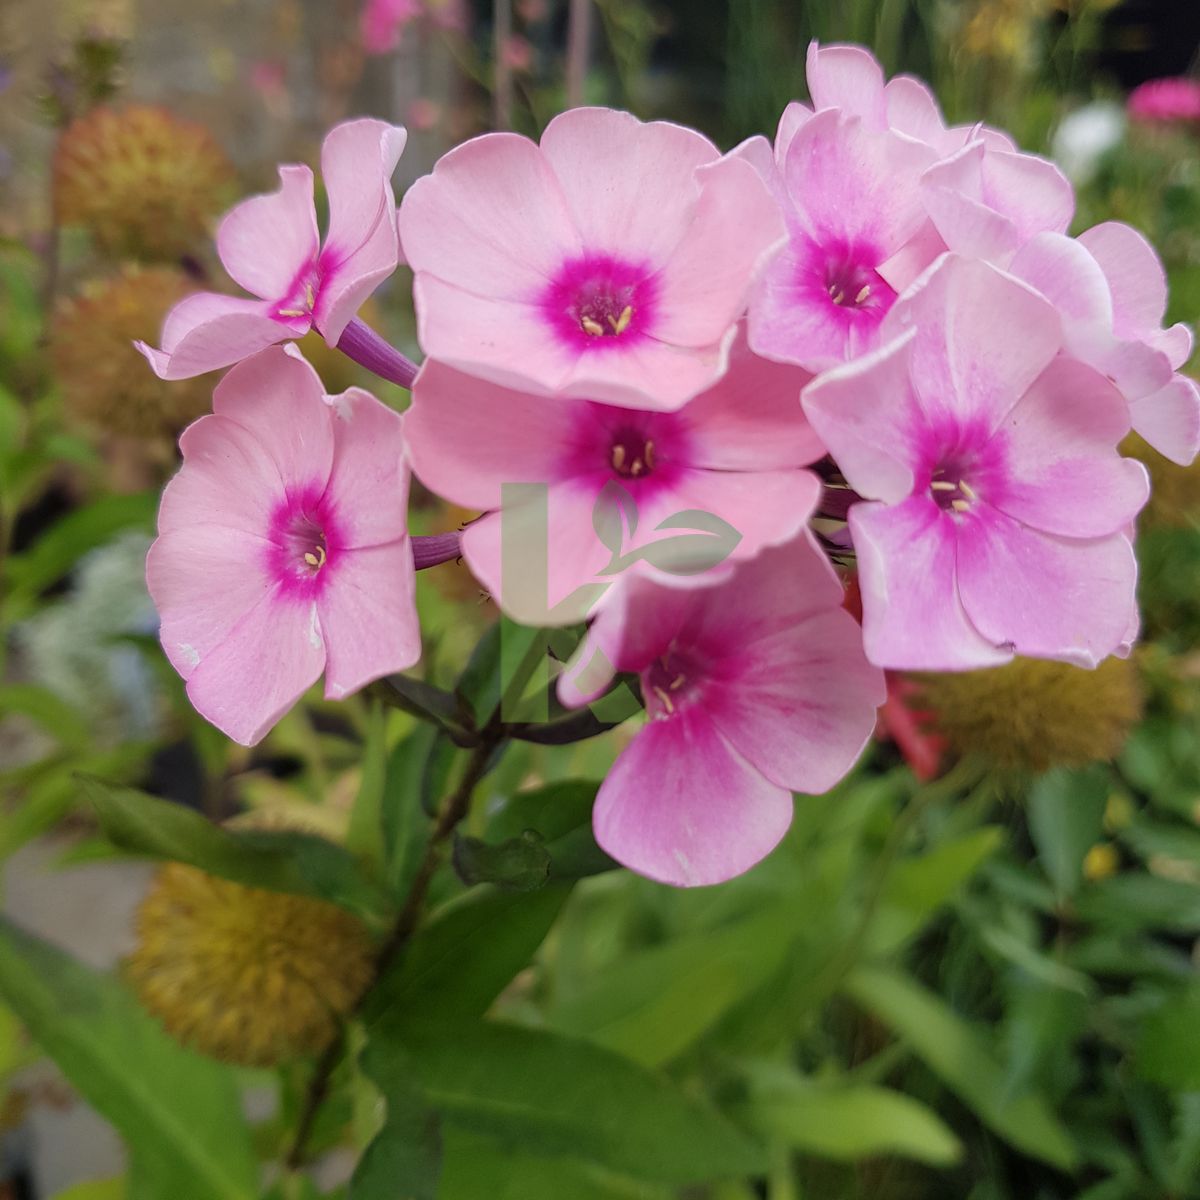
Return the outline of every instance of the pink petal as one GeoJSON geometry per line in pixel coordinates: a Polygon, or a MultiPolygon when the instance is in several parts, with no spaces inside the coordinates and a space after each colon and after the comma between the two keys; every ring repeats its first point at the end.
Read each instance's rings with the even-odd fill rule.
{"type": "Polygon", "coordinates": [[[421,645],[415,605],[415,575],[410,541],[405,537],[390,543],[343,551],[328,566],[332,573],[318,600],[318,614],[327,654],[325,689],[326,699],[342,699],[375,679],[413,666],[420,657],[421,645]]]}
{"type": "Polygon", "coordinates": [[[1193,335],[1189,326],[1183,323],[1176,324],[1160,332],[1151,332],[1146,339],[1150,345],[1167,356],[1173,370],[1178,370],[1191,356],[1193,345],[1193,335]]]}
{"type": "Polygon", "coordinates": [[[1012,219],[1022,242],[1040,232],[1047,231],[1065,233],[1074,215],[1074,194],[1072,186],[1060,169],[1050,161],[1028,153],[1013,153],[990,148],[983,160],[983,199],[988,205],[1012,219]]]}
{"type": "Polygon", "coordinates": [[[597,796],[593,817],[596,839],[604,850],[630,869],[657,881],[678,886],[697,886],[722,882],[744,872],[768,854],[784,836],[793,816],[791,792],[771,783],[734,750],[702,711],[695,707],[671,719],[650,722],[616,760],[597,796]]]}
{"type": "Polygon", "coordinates": [[[333,450],[332,465],[325,491],[340,546],[354,549],[397,541],[405,536],[409,478],[401,416],[364,390],[354,387],[329,401],[332,412],[333,450]]]}
{"type": "Polygon", "coordinates": [[[407,191],[400,207],[399,228],[405,257],[415,272],[430,274],[460,289],[483,296],[534,303],[548,282],[556,277],[565,260],[581,255],[583,246],[552,168],[540,149],[527,139],[509,132],[479,136],[453,149],[439,160],[432,174],[418,180],[407,191]]]}
{"type": "Polygon", "coordinates": [[[288,297],[299,275],[317,260],[319,241],[313,197],[313,176],[308,166],[292,165],[279,167],[280,188],[277,192],[253,197],[237,205],[221,220],[216,239],[218,253],[228,273],[242,287],[260,298],[281,301],[288,297]]]}
{"type": "Polygon", "coordinates": [[[1131,338],[1157,331],[1161,326],[1167,300],[1167,281],[1161,262],[1150,243],[1130,226],[1117,222],[1105,222],[1082,233],[1078,240],[1096,260],[1108,281],[1112,293],[1115,317],[1115,331],[1118,336],[1131,338]]]}
{"type": "Polygon", "coordinates": [[[159,377],[168,380],[189,378],[228,366],[279,342],[304,335],[311,325],[308,317],[280,321],[272,316],[274,303],[207,293],[197,293],[182,300],[171,309],[166,318],[162,334],[163,350],[157,350],[141,342],[134,343],[159,377]]]}
{"type": "Polygon", "coordinates": [[[909,361],[915,332],[857,360],[819,375],[805,390],[802,400],[807,418],[849,482],[860,494],[896,503],[910,494],[914,485],[914,470],[923,464],[922,439],[926,425],[909,378],[909,361]]]}
{"type": "Polygon", "coordinates": [[[996,647],[1007,640],[1007,635],[988,641],[967,616],[956,581],[956,534],[953,520],[926,497],[915,497],[894,508],[875,503],[855,505],[849,512],[849,524],[857,557],[864,615],[863,632],[866,656],[875,666],[905,670],[962,670],[1008,662],[1012,654],[996,647]]]}
{"type": "Polygon", "coordinates": [[[898,76],[889,81],[884,88],[884,96],[888,125],[895,131],[931,145],[940,145],[945,139],[946,127],[939,105],[929,88],[917,79],[907,76],[898,76]]]}
{"type": "Polygon", "coordinates": [[[774,149],[769,141],[761,135],[755,135],[745,140],[730,151],[728,157],[742,159],[750,164],[758,174],[781,209],[787,204],[787,198],[774,149]]]}
{"type": "Polygon", "coordinates": [[[375,119],[366,118],[339,123],[326,135],[321,152],[321,170],[329,202],[330,217],[322,257],[342,263],[365,245],[382,223],[394,230],[393,210],[395,206],[391,179],[407,141],[407,130],[375,119]]]}
{"type": "Polygon", "coordinates": [[[580,358],[580,349],[558,338],[548,328],[540,305],[480,297],[446,284],[431,275],[419,274],[414,281],[414,297],[418,318],[418,339],[428,358],[505,387],[553,393],[566,386],[580,358]]]}
{"type": "Polygon", "coordinates": [[[1127,404],[1113,385],[1096,371],[1071,359],[1059,357],[1051,363],[1001,425],[995,440],[1008,465],[1008,477],[993,494],[985,488],[980,497],[1010,516],[1041,531],[1073,537],[1102,537],[1123,530],[1148,498],[1148,477],[1141,463],[1120,457],[1115,448],[1130,426],[1127,404]]]}
{"type": "Polygon", "coordinates": [[[957,253],[1002,265],[1008,263],[1021,243],[1014,221],[976,199],[951,187],[940,186],[932,168],[923,182],[925,208],[940,237],[948,248],[957,253]]]}
{"type": "Polygon", "coordinates": [[[466,526],[462,540],[463,555],[468,567],[505,613],[522,624],[545,627],[569,625],[584,620],[612,585],[613,577],[602,575],[613,555],[595,534],[592,523],[597,491],[588,485],[570,481],[551,486],[544,502],[534,488],[514,499],[507,497],[503,512],[490,514],[466,526]]]}
{"type": "Polygon", "coordinates": [[[160,639],[168,659],[185,680],[231,635],[243,619],[275,590],[266,566],[271,547],[264,537],[236,528],[204,524],[197,515],[191,523],[164,530],[148,552],[146,573],[148,589],[161,616],[160,639]]]}
{"type": "Polygon", "coordinates": [[[742,313],[754,275],[785,237],[784,223],[775,200],[753,167],[742,159],[728,156],[695,172],[700,186],[699,200],[685,233],[658,276],[660,288],[653,337],[682,346],[703,347],[720,341],[742,313]]]}
{"type": "Polygon", "coordinates": [[[541,148],[565,195],[575,225],[588,251],[615,255],[623,259],[660,265],[679,241],[690,220],[698,196],[696,168],[719,159],[719,150],[706,138],[692,130],[666,122],[643,123],[629,113],[603,108],[576,108],[554,117],[541,137],[541,148]]]}
{"type": "Polygon", "coordinates": [[[1135,604],[1136,563],[1130,544],[1124,535],[1092,540],[1068,540],[1037,532],[982,504],[964,519],[958,541],[958,577],[962,602],[974,625],[995,644],[1008,646],[1018,655],[1058,659],[1092,668],[1116,649],[1124,639],[1135,604]]]}
{"type": "Polygon", "coordinates": [[[804,414],[799,393],[813,376],[794,366],[777,364],[752,353],[741,335],[731,351],[729,369],[719,382],[689,402],[678,414],[690,437],[690,460],[695,466],[726,470],[756,470],[800,466],[818,460],[826,450],[804,414]]]}
{"type": "Polygon", "coordinates": [[[389,207],[369,238],[349,259],[335,267],[331,267],[323,278],[314,309],[314,323],[330,346],[336,346],[346,327],[381,283],[395,271],[399,260],[399,244],[393,210],[389,207]]]}
{"type": "Polygon", "coordinates": [[[791,101],[783,110],[777,128],[774,149],[777,164],[782,164],[786,159],[786,154],[791,142],[796,134],[814,115],[813,110],[799,101],[791,101]]]}
{"type": "Polygon", "coordinates": [[[921,407],[934,422],[981,423],[989,430],[994,430],[1058,351],[1062,342],[1061,322],[1055,309],[1026,285],[984,263],[947,254],[926,277],[923,283],[894,305],[883,322],[882,337],[894,337],[909,329],[916,329],[911,351],[910,372],[921,407]]]}
{"type": "Polygon", "coordinates": [[[224,377],[214,392],[213,412],[234,421],[252,433],[275,462],[287,489],[315,487],[322,492],[328,479],[333,458],[332,424],[319,376],[294,347],[273,347],[238,364],[224,377]]]}
{"type": "Polygon", "coordinates": [[[934,159],[933,150],[885,131],[875,131],[860,120],[832,111],[818,113],[800,130],[790,144],[783,174],[799,223],[818,243],[840,238],[854,244],[869,242],[885,260],[919,230],[925,218],[920,189],[921,175],[934,159]]]}
{"type": "Polygon", "coordinates": [[[1189,466],[1200,450],[1200,388],[1194,380],[1178,374],[1160,390],[1130,403],[1133,428],[1155,449],[1173,462],[1183,466],[1189,466]]]}
{"type": "Polygon", "coordinates": [[[814,40],[808,47],[806,67],[807,83],[816,111],[833,108],[844,110],[847,114],[863,117],[873,128],[883,128],[886,123],[883,71],[874,56],[861,47],[849,45],[820,46],[814,40]]]}
{"type": "Polygon", "coordinates": [[[708,712],[717,728],[736,750],[773,782],[794,791],[818,794],[833,786],[851,768],[874,731],[877,709],[886,696],[883,673],[868,663],[863,653],[862,630],[846,611],[832,610],[811,616],[791,630],[754,643],[722,665],[708,712]]]}
{"type": "Polygon", "coordinates": [[[255,435],[235,421],[210,413],[190,425],[181,436],[180,445],[184,460],[182,468],[166,486],[159,509],[158,526],[160,534],[192,527],[201,522],[206,526],[221,526],[265,538],[275,509],[286,493],[277,465],[255,435]]]}
{"type": "Polygon", "coordinates": [[[503,483],[552,483],[563,474],[565,456],[582,411],[567,402],[505,389],[428,360],[414,383],[412,405],[404,419],[410,457],[419,479],[438,494],[465,507],[484,510],[500,508],[503,483]]]}
{"type": "Polygon", "coordinates": [[[212,652],[203,658],[188,681],[187,694],[197,711],[231,738],[246,746],[259,742],[320,676],[326,657],[315,603],[283,599],[276,591],[261,599],[212,652]]]}
{"type": "Polygon", "coordinates": [[[1036,235],[1017,253],[1009,269],[1012,274],[1034,288],[1057,308],[1066,323],[1095,323],[1110,329],[1113,318],[1113,306],[1108,282],[1096,261],[1080,242],[1065,235],[1045,232],[1036,235]]]}

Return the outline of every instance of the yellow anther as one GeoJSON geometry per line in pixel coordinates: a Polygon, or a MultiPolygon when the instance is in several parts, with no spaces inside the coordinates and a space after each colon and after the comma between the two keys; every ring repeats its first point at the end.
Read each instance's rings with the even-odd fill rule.
{"type": "Polygon", "coordinates": [[[669,686],[669,690],[675,691],[682,687],[686,681],[686,677],[681,674],[673,680],[669,686]]]}
{"type": "Polygon", "coordinates": [[[635,477],[639,476],[641,474],[646,470],[646,466],[641,458],[635,459],[630,468],[630,474],[635,477]]]}
{"type": "Polygon", "coordinates": [[[288,309],[286,310],[279,310],[279,315],[286,317],[302,317],[309,314],[303,309],[288,309]]]}
{"type": "Polygon", "coordinates": [[[938,491],[955,491],[957,485],[948,481],[940,480],[935,480],[930,483],[930,489],[938,491]]]}
{"type": "Polygon", "coordinates": [[[618,317],[614,319],[610,313],[608,320],[615,334],[621,334],[627,329],[631,321],[633,313],[632,307],[627,305],[618,317]]]}
{"type": "Polygon", "coordinates": [[[829,294],[834,304],[839,306],[843,303],[845,296],[843,289],[833,285],[829,290],[829,294]]]}
{"type": "Polygon", "coordinates": [[[305,287],[305,292],[308,311],[310,311],[314,308],[315,302],[315,295],[313,286],[311,283],[307,283],[305,287]]]}
{"type": "Polygon", "coordinates": [[[673,703],[668,693],[660,687],[656,686],[652,689],[667,711],[669,713],[673,714],[675,710],[673,703]]]}
{"type": "Polygon", "coordinates": [[[304,555],[304,561],[310,566],[318,570],[323,566],[326,560],[326,552],[323,546],[318,545],[314,551],[307,551],[304,555]]]}
{"type": "Polygon", "coordinates": [[[864,285],[855,297],[855,304],[862,304],[870,295],[870,285],[864,285]]]}
{"type": "Polygon", "coordinates": [[[958,512],[964,512],[969,510],[970,506],[968,502],[964,500],[956,499],[951,502],[951,507],[958,512]]]}
{"type": "Polygon", "coordinates": [[[594,337],[603,335],[604,331],[603,326],[590,317],[583,316],[580,321],[582,329],[589,335],[594,337]]]}
{"type": "Polygon", "coordinates": [[[645,445],[644,450],[644,459],[647,470],[653,469],[655,454],[653,442],[648,440],[645,445]]]}
{"type": "Polygon", "coordinates": [[[619,471],[623,468],[626,457],[626,447],[619,443],[613,446],[611,456],[611,461],[613,468],[619,471]]]}
{"type": "Polygon", "coordinates": [[[977,499],[977,494],[971,486],[966,482],[960,480],[958,484],[959,489],[968,500],[973,500],[977,499]]]}

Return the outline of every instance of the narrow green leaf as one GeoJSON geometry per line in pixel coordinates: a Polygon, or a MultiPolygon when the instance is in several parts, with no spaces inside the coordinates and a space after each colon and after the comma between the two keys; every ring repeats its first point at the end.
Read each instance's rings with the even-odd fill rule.
{"type": "Polygon", "coordinates": [[[1141,1077],[1173,1090],[1187,1092],[1200,1092],[1200,1038],[1196,1035],[1200,1027],[1200,984],[1194,983],[1169,996],[1160,1007],[1144,1021],[1137,1049],[1137,1069],[1141,1077]]]}
{"type": "Polygon", "coordinates": [[[898,1032],[941,1080],[978,1114],[982,1121],[1018,1149],[1062,1169],[1070,1169],[1077,1160],[1077,1151],[1068,1133],[1039,1094],[1032,1092],[1005,1100],[1005,1072],[982,1036],[938,997],[901,973],[879,968],[858,967],[846,981],[845,989],[859,1005],[898,1032]]]}
{"type": "Polygon", "coordinates": [[[388,760],[381,806],[381,824],[385,866],[385,883],[390,893],[397,897],[406,897],[416,873],[430,833],[430,821],[421,802],[421,790],[424,767],[434,743],[442,736],[434,725],[422,724],[412,731],[392,752],[388,760]]]}
{"type": "Polygon", "coordinates": [[[33,721],[55,737],[59,744],[69,748],[83,748],[90,742],[90,732],[85,717],[79,710],[48,688],[34,684],[14,683],[0,686],[0,717],[14,713],[19,714],[33,721]]]}
{"type": "Polygon", "coordinates": [[[1086,770],[1057,769],[1040,776],[1031,789],[1027,804],[1029,828],[1041,862],[1059,897],[1073,896],[1082,882],[1083,862],[1087,852],[1102,836],[1104,810],[1110,788],[1110,778],[1107,769],[1099,767],[1086,770]]]}
{"type": "Polygon", "coordinates": [[[142,1168],[159,1183],[163,1195],[187,1196],[191,1200],[252,1200],[258,1193],[258,1172],[248,1128],[242,1117],[236,1080],[231,1072],[180,1047],[168,1037],[114,978],[86,968],[60,951],[0,919],[0,993],[83,1097],[136,1148],[142,1168]]]}
{"type": "Polygon", "coordinates": [[[365,878],[356,862],[345,850],[321,837],[289,831],[232,831],[213,824],[193,810],[130,789],[83,776],[81,784],[95,808],[106,836],[116,845],[130,852],[186,863],[214,875],[254,887],[320,898],[340,905],[374,919],[387,907],[381,891],[365,878]]]}
{"type": "Polygon", "coordinates": [[[345,840],[347,850],[376,864],[382,860],[382,811],[388,761],[387,732],[387,712],[381,703],[373,702],[369,709],[367,735],[361,758],[362,770],[360,785],[350,814],[345,840]]]}
{"type": "Polygon", "coordinates": [[[509,1140],[535,1155],[572,1157],[651,1181],[682,1184],[759,1171],[764,1166],[762,1151],[716,1114],[690,1100],[664,1080],[599,1047],[543,1031],[495,1023],[443,1022],[398,1025],[384,1020],[372,1029],[367,1051],[377,1056],[374,1075],[404,1071],[410,1063],[430,1102],[448,1123],[474,1132],[509,1140]]]}
{"type": "Polygon", "coordinates": [[[797,1076],[788,1081],[779,1078],[747,1104],[747,1120],[768,1136],[805,1153],[838,1160],[852,1161],[879,1155],[897,1155],[937,1166],[948,1166],[960,1160],[963,1149],[957,1137],[929,1108],[908,1096],[879,1086],[843,1083],[814,1083],[797,1076]]]}

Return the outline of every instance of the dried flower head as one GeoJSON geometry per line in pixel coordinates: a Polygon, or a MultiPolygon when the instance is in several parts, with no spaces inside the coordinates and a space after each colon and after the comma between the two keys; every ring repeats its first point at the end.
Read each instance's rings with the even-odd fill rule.
{"type": "Polygon", "coordinates": [[[1004,666],[970,672],[916,676],[915,706],[931,713],[934,726],[954,755],[976,755],[996,767],[1040,772],[1055,766],[1078,766],[1116,756],[1142,711],[1142,694],[1136,666],[1131,660],[1109,657],[1094,670],[1086,670],[1067,663],[1019,658],[1004,666]]]}
{"type": "Polygon", "coordinates": [[[127,975],[143,1004],[176,1039],[222,1061],[251,1066],[268,1066],[324,1049],[367,985],[372,971],[372,947],[364,926],[350,913],[322,901],[241,886],[181,864],[168,864],[158,874],[142,904],[137,917],[138,947],[125,963],[127,975]]]}
{"type": "Polygon", "coordinates": [[[98,108],[74,121],[62,134],[55,154],[53,183],[57,221],[87,228],[99,246],[111,255],[153,260],[175,259],[193,250],[208,231],[211,220],[223,208],[233,175],[228,159],[209,131],[202,125],[176,117],[165,109],[143,105],[120,109],[98,108]]]}

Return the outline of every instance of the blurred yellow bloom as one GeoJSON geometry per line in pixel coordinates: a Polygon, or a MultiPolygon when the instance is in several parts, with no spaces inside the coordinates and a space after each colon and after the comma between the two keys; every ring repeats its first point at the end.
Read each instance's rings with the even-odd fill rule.
{"type": "Polygon", "coordinates": [[[1083,864],[1083,873],[1086,879],[1094,882],[1110,877],[1116,873],[1120,864],[1119,850],[1111,843],[1104,842],[1093,845],[1086,853],[1083,864]]]}

